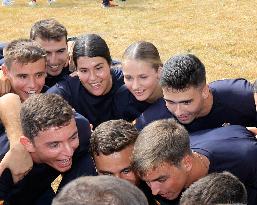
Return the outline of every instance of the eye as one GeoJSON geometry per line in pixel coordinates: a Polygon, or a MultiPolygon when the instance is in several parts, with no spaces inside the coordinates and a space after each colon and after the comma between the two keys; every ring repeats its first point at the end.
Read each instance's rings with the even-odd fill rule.
{"type": "Polygon", "coordinates": [[[63,53],[67,50],[65,49],[60,49],[62,50],[58,50],[57,53],[63,53]]]}
{"type": "Polygon", "coordinates": [[[102,175],[113,176],[113,174],[108,172],[101,172],[98,174],[102,175]]]}
{"type": "Polygon", "coordinates": [[[27,75],[25,74],[19,74],[17,77],[21,79],[26,79],[27,75]]]}
{"type": "Polygon", "coordinates": [[[49,146],[47,147],[52,148],[56,148],[60,145],[59,144],[58,142],[53,142],[47,145],[49,146]]]}
{"type": "Polygon", "coordinates": [[[139,77],[142,79],[147,79],[149,77],[145,75],[144,75],[139,77]]]}
{"type": "Polygon", "coordinates": [[[164,178],[161,178],[163,179],[159,179],[158,181],[159,183],[163,183],[168,179],[164,178]]]}
{"type": "Polygon", "coordinates": [[[45,75],[45,73],[37,73],[36,76],[38,78],[44,77],[45,75]]]}
{"type": "Polygon", "coordinates": [[[70,139],[71,141],[72,139],[72,141],[77,139],[78,137],[77,133],[76,135],[72,136],[70,139]]]}
{"type": "Polygon", "coordinates": [[[122,173],[125,174],[129,174],[131,172],[131,168],[127,168],[123,170],[122,173]]]}
{"type": "Polygon", "coordinates": [[[130,76],[125,75],[124,78],[128,81],[132,80],[133,78],[130,76]]]}
{"type": "Polygon", "coordinates": [[[192,104],[190,103],[193,101],[189,100],[191,101],[184,101],[183,104],[186,105],[192,104]]]}
{"type": "Polygon", "coordinates": [[[79,69],[79,72],[84,73],[85,73],[89,70],[84,68],[83,69],[79,69]]]}
{"type": "Polygon", "coordinates": [[[104,67],[101,66],[98,66],[94,69],[99,70],[100,70],[104,67]]]}

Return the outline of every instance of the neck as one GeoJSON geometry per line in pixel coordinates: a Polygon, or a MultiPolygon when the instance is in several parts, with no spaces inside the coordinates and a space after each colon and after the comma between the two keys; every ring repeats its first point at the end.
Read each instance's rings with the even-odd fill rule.
{"type": "Polygon", "coordinates": [[[196,152],[193,152],[192,167],[191,174],[190,172],[189,178],[186,184],[186,187],[189,187],[192,183],[205,176],[208,174],[210,161],[209,160],[206,156],[203,155],[196,152]]]}

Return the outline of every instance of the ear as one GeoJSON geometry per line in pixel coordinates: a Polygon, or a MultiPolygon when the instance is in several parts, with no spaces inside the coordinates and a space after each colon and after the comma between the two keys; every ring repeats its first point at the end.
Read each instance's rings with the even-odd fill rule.
{"type": "Polygon", "coordinates": [[[25,136],[21,136],[20,139],[20,143],[24,146],[27,151],[31,153],[34,152],[35,152],[35,148],[31,140],[25,136]]]}
{"type": "Polygon", "coordinates": [[[181,162],[182,167],[188,172],[190,172],[192,168],[192,156],[188,155],[187,155],[185,156],[184,156],[181,162]]]}
{"type": "Polygon", "coordinates": [[[203,87],[202,91],[202,95],[204,99],[207,99],[209,97],[210,93],[209,87],[207,84],[203,87]]]}
{"type": "Polygon", "coordinates": [[[3,64],[1,70],[2,68],[3,74],[6,78],[7,77],[9,73],[9,71],[7,67],[5,67],[7,66],[3,64]]]}

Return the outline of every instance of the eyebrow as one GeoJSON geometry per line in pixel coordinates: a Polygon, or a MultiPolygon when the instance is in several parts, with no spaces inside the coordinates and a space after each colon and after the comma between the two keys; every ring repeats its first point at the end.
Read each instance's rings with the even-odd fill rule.
{"type": "MultiPolygon", "coordinates": [[[[74,136],[78,134],[78,130],[77,130],[67,139],[70,139],[74,136]]],[[[59,143],[61,141],[52,141],[50,142],[46,142],[47,145],[49,145],[53,143],[59,143]]]]}
{"type": "Polygon", "coordinates": [[[194,99],[184,100],[176,102],[168,99],[163,98],[165,101],[174,103],[178,104],[179,103],[192,102],[193,100],[194,99]]]}
{"type": "Polygon", "coordinates": [[[109,174],[113,175],[113,173],[109,171],[101,170],[96,170],[100,173],[105,174],[109,174]]]}
{"type": "Polygon", "coordinates": [[[162,179],[166,179],[168,177],[166,176],[160,176],[157,178],[150,181],[154,182],[152,181],[158,181],[162,179]]]}
{"type": "Polygon", "coordinates": [[[78,130],[77,130],[68,138],[70,139],[74,136],[78,134],[78,130]]]}
{"type": "MultiPolygon", "coordinates": [[[[90,68],[84,67],[78,67],[78,70],[88,69],[90,68]]],[[[94,64],[94,68],[98,66],[105,64],[103,63],[99,63],[95,65],[94,64]]]]}

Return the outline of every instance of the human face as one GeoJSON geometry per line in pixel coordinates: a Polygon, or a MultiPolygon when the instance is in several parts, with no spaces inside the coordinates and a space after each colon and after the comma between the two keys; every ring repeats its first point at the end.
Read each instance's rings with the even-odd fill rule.
{"type": "Polygon", "coordinates": [[[43,58],[35,62],[31,62],[26,64],[22,64],[17,62],[13,62],[10,67],[9,69],[5,68],[4,67],[4,72],[6,76],[10,81],[11,85],[11,91],[16,94],[20,97],[22,101],[26,100],[29,96],[31,94],[40,93],[45,83],[46,72],[45,63],[45,59],[43,58]]]}
{"type": "Polygon", "coordinates": [[[60,41],[43,39],[38,38],[34,39],[46,50],[47,54],[47,65],[46,63],[47,69],[47,73],[52,76],[57,76],[61,73],[63,68],[68,61],[68,51],[66,39],[64,36],[60,41]]]}
{"type": "Polygon", "coordinates": [[[107,59],[105,59],[101,57],[92,57],[92,58],[82,56],[84,57],[79,57],[77,60],[77,65],[78,75],[81,82],[88,92],[92,94],[92,95],[99,96],[107,94],[111,89],[112,85],[112,77],[110,71],[110,67],[106,60],[107,59]]]}
{"type": "Polygon", "coordinates": [[[164,99],[166,103],[166,106],[171,113],[175,116],[180,123],[184,124],[188,124],[192,122],[195,119],[201,116],[204,109],[204,101],[207,97],[208,95],[208,90],[205,86],[205,88],[199,88],[191,87],[183,91],[165,87],[163,90],[164,99]]]}
{"type": "Polygon", "coordinates": [[[31,144],[32,148],[28,150],[31,154],[33,161],[37,163],[44,163],[48,165],[61,172],[64,172],[70,169],[72,165],[72,157],[74,152],[79,145],[78,131],[77,130],[76,123],[73,118],[68,125],[61,127],[52,127],[44,131],[40,131],[38,135],[36,136],[31,144]]]}
{"type": "Polygon", "coordinates": [[[136,60],[127,60],[123,63],[123,67],[124,81],[126,85],[129,90],[135,97],[138,101],[142,101],[153,102],[159,98],[159,92],[160,88],[159,83],[159,73],[160,69],[157,71],[153,68],[151,64],[147,62],[136,60]]]}
{"type": "Polygon", "coordinates": [[[126,180],[136,185],[137,184],[139,179],[138,178],[132,170],[131,167],[131,159],[133,148],[133,146],[129,146],[119,152],[115,152],[109,155],[100,154],[98,157],[98,155],[94,155],[94,159],[96,167],[97,170],[99,175],[112,175],[119,178],[126,180]]]}
{"type": "Polygon", "coordinates": [[[173,200],[177,198],[182,191],[186,186],[188,178],[188,173],[186,169],[181,166],[175,166],[165,162],[161,165],[155,169],[148,171],[142,178],[148,185],[151,189],[153,195],[159,195],[169,200],[173,200]]]}

